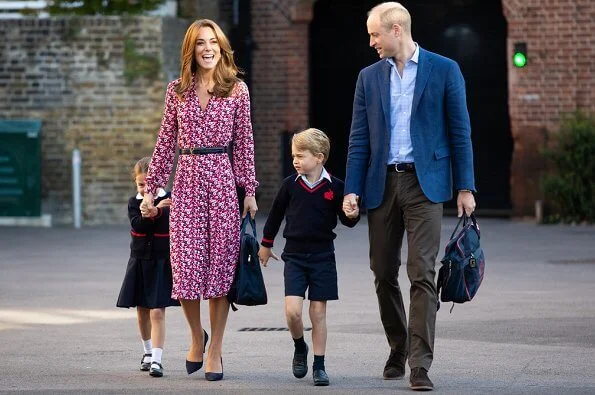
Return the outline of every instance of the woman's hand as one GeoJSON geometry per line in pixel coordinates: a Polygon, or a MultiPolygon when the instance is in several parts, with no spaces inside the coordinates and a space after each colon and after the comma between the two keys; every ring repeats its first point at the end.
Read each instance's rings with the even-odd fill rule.
{"type": "Polygon", "coordinates": [[[254,220],[257,210],[258,212],[258,205],[257,207],[255,196],[246,196],[244,200],[244,207],[242,215],[242,218],[245,218],[246,214],[250,211],[250,215],[254,220]]]}
{"type": "Polygon", "coordinates": [[[146,190],[143,196],[143,199],[140,205],[141,214],[145,217],[149,217],[154,208],[154,201],[152,193],[146,192],[146,190]]]}

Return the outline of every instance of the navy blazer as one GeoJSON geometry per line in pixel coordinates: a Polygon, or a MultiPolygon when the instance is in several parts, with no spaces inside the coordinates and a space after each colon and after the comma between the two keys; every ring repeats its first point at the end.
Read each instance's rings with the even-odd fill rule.
{"type": "MultiPolygon", "coordinates": [[[[468,189],[475,192],[470,121],[466,103],[465,83],[458,64],[452,60],[420,48],[410,124],[410,131],[417,176],[423,192],[430,201],[437,203],[452,199],[454,178],[454,189],[468,189]]],[[[390,65],[385,58],[363,69],[358,76],[355,94],[346,171],[345,194],[354,193],[361,197],[366,208],[374,209],[382,203],[384,192],[390,141],[390,65]]]]}

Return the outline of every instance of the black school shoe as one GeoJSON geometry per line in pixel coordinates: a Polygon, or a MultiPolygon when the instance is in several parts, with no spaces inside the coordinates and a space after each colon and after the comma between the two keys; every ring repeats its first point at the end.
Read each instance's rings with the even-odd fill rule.
{"type": "Polygon", "coordinates": [[[140,366],[140,370],[143,371],[149,371],[150,367],[150,359],[152,356],[152,354],[148,353],[149,354],[144,354],[141,359],[140,366]],[[149,362],[144,362],[145,360],[145,358],[149,358],[149,362]]]}
{"type": "Polygon", "coordinates": [[[163,375],[163,367],[161,363],[156,362],[152,362],[151,365],[149,373],[150,376],[155,377],[162,377],[163,375]]]}
{"type": "Polygon", "coordinates": [[[308,347],[306,343],[305,352],[301,353],[296,350],[295,349],[292,364],[292,369],[293,375],[297,378],[301,378],[305,377],[308,371],[307,361],[308,347]]]}
{"type": "Polygon", "coordinates": [[[313,377],[314,385],[317,386],[328,386],[329,384],[329,379],[327,374],[325,370],[319,369],[315,369],[317,370],[313,370],[313,377]]]}
{"type": "Polygon", "coordinates": [[[410,375],[409,386],[412,390],[423,391],[430,391],[434,389],[434,385],[428,376],[428,372],[425,368],[422,367],[418,368],[413,368],[410,375]]]}

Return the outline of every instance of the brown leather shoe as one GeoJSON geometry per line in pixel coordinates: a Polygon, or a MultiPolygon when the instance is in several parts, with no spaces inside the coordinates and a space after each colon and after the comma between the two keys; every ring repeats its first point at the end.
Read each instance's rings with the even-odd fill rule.
{"type": "Polygon", "coordinates": [[[405,354],[405,356],[400,355],[393,351],[391,351],[390,355],[385,365],[383,373],[383,379],[388,380],[399,380],[405,377],[405,366],[407,358],[405,354]]]}
{"type": "Polygon", "coordinates": [[[383,379],[386,380],[399,380],[404,378],[405,374],[405,367],[387,366],[385,366],[383,373],[383,379]]]}
{"type": "Polygon", "coordinates": [[[418,368],[412,368],[409,381],[409,386],[412,390],[421,391],[430,391],[434,389],[434,385],[428,376],[428,372],[425,368],[422,367],[418,368]]]}

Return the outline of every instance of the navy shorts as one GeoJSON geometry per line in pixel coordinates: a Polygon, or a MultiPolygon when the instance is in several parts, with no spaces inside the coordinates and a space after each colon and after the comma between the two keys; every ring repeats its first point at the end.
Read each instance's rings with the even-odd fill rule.
{"type": "Polygon", "coordinates": [[[305,292],[308,288],[308,299],[314,301],[338,300],[338,296],[337,273],[336,268],[335,255],[333,251],[313,254],[305,253],[283,253],[281,257],[285,263],[284,270],[285,296],[299,296],[305,298],[305,292]]]}

